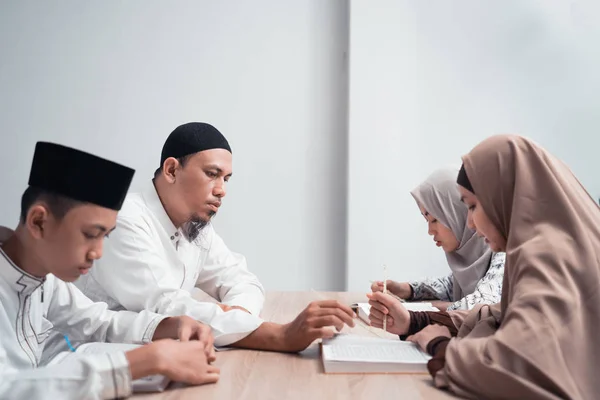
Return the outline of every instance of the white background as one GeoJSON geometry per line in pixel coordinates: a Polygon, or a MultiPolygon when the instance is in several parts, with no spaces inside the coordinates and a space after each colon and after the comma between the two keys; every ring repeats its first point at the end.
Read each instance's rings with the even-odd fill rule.
{"type": "Polygon", "coordinates": [[[25,188],[35,141],[48,140],[80,148],[137,168],[132,190],[138,190],[158,165],[162,143],[174,127],[187,121],[207,121],[218,127],[228,138],[234,151],[234,172],[223,207],[214,224],[231,248],[247,256],[249,265],[269,290],[345,289],[367,290],[369,279],[381,278],[381,263],[387,263],[393,278],[405,279],[447,272],[443,256],[431,241],[409,191],[437,166],[460,162],[460,157],[481,139],[498,132],[518,132],[534,138],[566,160],[596,197],[600,192],[594,164],[600,121],[598,102],[600,61],[598,52],[600,15],[590,2],[512,0],[477,2],[300,0],[296,1],[102,1],[0,1],[0,225],[16,226],[21,194],[25,188]]]}
{"type": "Polygon", "coordinates": [[[460,162],[460,157],[485,137],[499,133],[518,133],[531,137],[565,160],[595,197],[600,194],[600,181],[597,176],[596,155],[600,146],[600,50],[600,10],[595,2],[554,0],[450,1],[409,1],[379,0],[374,2],[351,1],[349,139],[348,288],[362,290],[369,279],[382,278],[382,264],[387,263],[391,276],[397,279],[410,279],[447,272],[446,260],[427,234],[427,228],[409,191],[437,167],[460,162]]]}

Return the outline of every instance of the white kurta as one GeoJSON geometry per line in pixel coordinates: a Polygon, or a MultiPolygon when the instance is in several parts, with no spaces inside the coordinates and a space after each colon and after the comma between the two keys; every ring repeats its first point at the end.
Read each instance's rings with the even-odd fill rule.
{"type": "Polygon", "coordinates": [[[212,327],[216,346],[224,346],[239,340],[257,328],[263,321],[258,317],[264,302],[264,290],[255,275],[248,271],[244,257],[229,250],[210,224],[205,227],[196,241],[190,244],[183,236],[182,231],[174,226],[164,209],[152,182],[149,182],[144,192],[128,195],[118,216],[116,229],[104,243],[103,256],[89,273],[75,283],[91,300],[107,302],[110,309],[138,311],[147,310],[170,316],[187,315],[212,327]],[[250,311],[252,315],[236,310],[225,313],[215,304],[196,300],[190,295],[195,286],[224,304],[241,306],[250,311]]]}
{"type": "MultiPolygon", "coordinates": [[[[165,317],[149,312],[139,313],[109,311],[105,303],[94,303],[82,294],[75,286],[48,275],[44,280],[28,274],[15,265],[0,248],[0,398],[23,399],[45,398],[52,399],[101,399],[127,396],[131,393],[132,385],[129,366],[124,353],[104,354],[78,358],[55,366],[39,367],[46,342],[51,333],[65,334],[77,342],[107,342],[146,343],[150,341],[158,324],[165,317]]],[[[0,243],[6,240],[12,232],[6,228],[0,227],[0,243]]]]}

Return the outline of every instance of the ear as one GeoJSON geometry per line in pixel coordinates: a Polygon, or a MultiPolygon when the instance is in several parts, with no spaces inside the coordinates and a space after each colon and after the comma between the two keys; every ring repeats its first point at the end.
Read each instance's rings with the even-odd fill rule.
{"type": "Polygon", "coordinates": [[[163,164],[162,173],[168,183],[175,183],[177,174],[181,168],[180,162],[176,158],[170,157],[165,160],[163,164]]]}
{"type": "Polygon", "coordinates": [[[25,224],[26,228],[35,239],[42,239],[44,236],[44,230],[47,225],[48,221],[49,215],[48,209],[42,204],[37,203],[33,205],[27,212],[25,224]]]}

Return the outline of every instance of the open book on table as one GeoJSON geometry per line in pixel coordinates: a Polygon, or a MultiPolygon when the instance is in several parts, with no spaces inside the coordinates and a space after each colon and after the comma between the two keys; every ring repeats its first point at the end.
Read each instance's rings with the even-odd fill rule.
{"type": "Polygon", "coordinates": [[[321,345],[323,365],[325,373],[427,373],[427,363],[431,357],[426,353],[422,351],[413,343],[398,340],[359,336],[350,334],[340,334],[330,339],[323,340],[321,345]]]}
{"type": "MultiPolygon", "coordinates": [[[[78,346],[75,352],[61,352],[49,363],[50,365],[59,364],[75,357],[79,357],[87,355],[120,352],[126,352],[139,347],[141,345],[118,343],[110,343],[94,342],[92,343],[86,343],[78,346]]],[[[133,392],[163,392],[170,382],[170,379],[162,375],[153,375],[147,377],[141,378],[133,381],[133,392]]]]}

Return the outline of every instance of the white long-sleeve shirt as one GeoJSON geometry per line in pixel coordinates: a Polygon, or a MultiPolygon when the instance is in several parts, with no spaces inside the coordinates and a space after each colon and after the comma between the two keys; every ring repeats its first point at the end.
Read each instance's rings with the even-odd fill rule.
{"type": "Polygon", "coordinates": [[[112,310],[150,311],[169,316],[187,315],[212,327],[216,345],[221,346],[236,342],[257,328],[263,321],[258,317],[264,302],[264,289],[254,274],[248,271],[244,257],[229,250],[210,223],[205,227],[196,241],[191,243],[184,238],[181,230],[174,226],[163,207],[153,183],[149,183],[142,193],[128,195],[117,219],[117,227],[104,244],[103,256],[89,273],[75,283],[92,300],[106,302],[112,310]],[[224,304],[241,306],[248,310],[252,315],[236,310],[225,313],[214,303],[196,301],[191,294],[195,286],[224,304]]]}
{"type": "MultiPolygon", "coordinates": [[[[128,396],[133,388],[128,363],[124,353],[103,354],[81,357],[53,366],[40,366],[47,340],[51,334],[65,335],[77,342],[107,342],[144,343],[151,341],[157,326],[165,317],[146,311],[139,314],[125,311],[121,312],[109,311],[105,303],[94,303],[83,295],[74,285],[64,282],[49,274],[44,280],[33,276],[18,268],[0,248],[0,398],[23,399],[102,399],[128,396]]],[[[6,240],[12,232],[6,228],[0,227],[0,243],[6,240]]]]}

